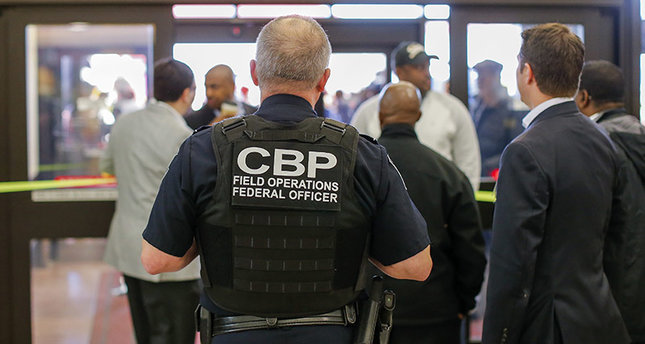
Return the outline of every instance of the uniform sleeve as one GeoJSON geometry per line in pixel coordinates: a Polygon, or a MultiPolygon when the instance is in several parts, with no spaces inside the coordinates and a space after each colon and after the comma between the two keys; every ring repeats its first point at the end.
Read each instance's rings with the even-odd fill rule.
{"type": "Polygon", "coordinates": [[[173,159],[163,179],[152,209],[146,228],[143,233],[143,238],[158,249],[164,252],[181,258],[192,244],[194,235],[195,214],[189,182],[191,169],[190,160],[192,136],[182,144],[177,155],[173,159]]]}
{"type": "Polygon", "coordinates": [[[372,237],[370,256],[387,266],[404,260],[416,254],[427,247],[430,243],[427,231],[426,222],[409,197],[400,174],[387,155],[384,148],[380,146],[380,181],[376,194],[376,207],[373,218],[372,237]]]}
{"type": "Polygon", "coordinates": [[[518,141],[508,146],[502,156],[501,168],[497,188],[497,198],[493,223],[493,237],[490,256],[490,270],[487,291],[487,300],[482,343],[499,343],[502,337],[508,337],[508,343],[518,343],[521,333],[521,325],[524,319],[534,280],[538,248],[543,239],[547,211],[549,203],[548,181],[542,169],[530,150],[518,141]]]}
{"type": "Polygon", "coordinates": [[[457,131],[452,139],[452,154],[454,163],[464,172],[470,181],[474,191],[479,190],[479,185],[481,170],[481,159],[478,139],[474,124],[468,111],[464,105],[459,101],[455,99],[451,104],[451,111],[457,127],[457,131]]]}
{"type": "Polygon", "coordinates": [[[447,219],[448,231],[452,244],[453,254],[455,261],[456,292],[459,298],[460,312],[465,314],[476,306],[475,298],[482,286],[486,261],[484,250],[484,242],[478,206],[473,194],[469,181],[461,172],[460,184],[453,192],[448,214],[445,218],[447,219]]]}

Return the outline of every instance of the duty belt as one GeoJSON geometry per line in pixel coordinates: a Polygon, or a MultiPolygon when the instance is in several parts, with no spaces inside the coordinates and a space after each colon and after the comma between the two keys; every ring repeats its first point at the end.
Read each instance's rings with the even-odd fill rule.
{"type": "Polygon", "coordinates": [[[286,318],[282,319],[274,318],[266,318],[247,315],[220,317],[215,317],[211,312],[200,306],[198,310],[200,314],[200,330],[208,330],[210,319],[210,327],[211,337],[218,335],[249,330],[278,328],[282,327],[316,325],[338,325],[347,326],[356,323],[357,316],[356,311],[356,307],[353,303],[340,309],[326,313],[296,318],[286,318]]]}

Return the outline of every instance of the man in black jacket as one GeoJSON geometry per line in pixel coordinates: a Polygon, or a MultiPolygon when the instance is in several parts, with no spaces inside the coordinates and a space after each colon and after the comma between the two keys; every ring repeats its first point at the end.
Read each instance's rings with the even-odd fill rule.
{"type": "Polygon", "coordinates": [[[605,270],[615,298],[631,337],[633,343],[645,343],[645,295],[640,287],[645,284],[645,156],[645,128],[634,115],[628,114],[624,106],[624,78],[620,68],[607,61],[592,61],[586,63],[582,70],[580,86],[575,99],[578,107],[583,114],[591,118],[609,133],[625,165],[623,178],[628,185],[627,189],[631,194],[632,200],[627,202],[628,208],[622,210],[627,214],[626,221],[611,223],[616,227],[615,231],[620,234],[617,238],[609,237],[605,249],[604,258],[605,270]]]}
{"type": "Polygon", "coordinates": [[[486,261],[478,209],[469,180],[453,163],[419,142],[413,127],[421,115],[420,106],[420,95],[416,87],[407,81],[385,87],[380,100],[379,113],[382,131],[379,141],[387,150],[389,155],[401,173],[411,198],[426,220],[428,232],[433,241],[432,257],[436,267],[427,280],[421,282],[398,280],[386,277],[386,287],[395,291],[397,297],[391,343],[460,344],[460,321],[475,305],[475,297],[481,289],[486,261]]]}
{"type": "Polygon", "coordinates": [[[610,139],[595,125],[579,113],[572,99],[577,90],[584,57],[584,46],[580,39],[563,24],[550,23],[536,26],[522,32],[523,43],[518,56],[517,82],[522,101],[532,109],[521,121],[527,129],[510,143],[503,152],[497,189],[490,260],[490,271],[482,343],[571,344],[624,344],[629,342],[629,337],[603,269],[603,249],[606,236],[613,235],[610,221],[622,221],[625,215],[619,212],[625,185],[619,176],[620,163],[610,139]]]}
{"type": "Polygon", "coordinates": [[[207,100],[201,109],[192,112],[186,115],[185,119],[189,127],[196,129],[204,125],[209,125],[237,115],[247,114],[251,114],[255,112],[257,108],[242,102],[237,103],[234,99],[235,85],[235,76],[232,69],[226,65],[221,64],[213,67],[206,73],[205,78],[206,95],[207,100]]]}

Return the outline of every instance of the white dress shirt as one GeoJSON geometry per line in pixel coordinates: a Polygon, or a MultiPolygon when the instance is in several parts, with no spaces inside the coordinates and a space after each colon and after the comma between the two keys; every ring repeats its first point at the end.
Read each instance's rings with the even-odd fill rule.
{"type": "MultiPolygon", "coordinates": [[[[479,187],[481,168],[481,161],[478,137],[471,117],[467,109],[460,100],[452,95],[430,91],[428,91],[423,99],[421,106],[422,116],[416,124],[415,129],[420,142],[429,147],[447,159],[454,162],[468,178],[476,192],[479,187]]],[[[378,139],[381,133],[380,121],[378,115],[379,109],[379,96],[374,96],[363,103],[356,111],[352,119],[351,124],[358,129],[360,133],[366,134],[378,139]]]]}

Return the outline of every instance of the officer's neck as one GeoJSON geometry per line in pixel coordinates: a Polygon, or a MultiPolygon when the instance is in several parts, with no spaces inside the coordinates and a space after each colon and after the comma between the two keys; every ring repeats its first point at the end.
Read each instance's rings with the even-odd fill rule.
{"type": "Polygon", "coordinates": [[[260,87],[261,97],[261,102],[270,97],[274,95],[283,94],[287,94],[297,96],[302,98],[309,102],[313,109],[321,93],[314,88],[300,88],[300,89],[293,87],[279,87],[260,87]]]}

